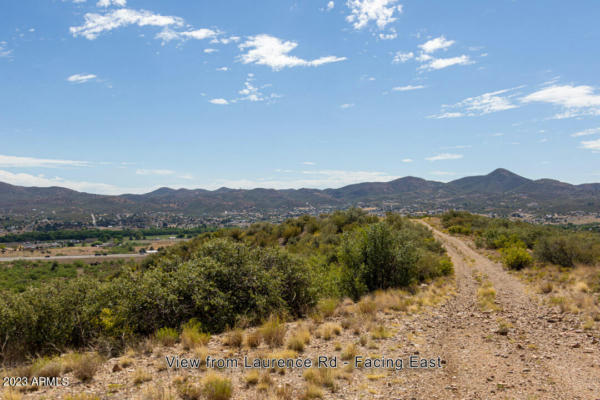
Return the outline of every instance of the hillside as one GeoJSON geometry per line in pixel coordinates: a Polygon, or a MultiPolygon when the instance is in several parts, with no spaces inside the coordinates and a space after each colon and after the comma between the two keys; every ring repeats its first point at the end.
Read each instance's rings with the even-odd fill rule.
{"type": "Polygon", "coordinates": [[[225,212],[275,212],[284,213],[297,208],[341,208],[358,205],[398,210],[408,207],[413,211],[424,211],[437,208],[458,208],[476,212],[491,212],[508,213],[518,209],[540,214],[550,212],[579,211],[596,211],[599,205],[600,184],[590,184],[574,185],[550,179],[531,180],[504,169],[498,169],[487,175],[467,177],[445,183],[413,177],[405,177],[389,182],[370,182],[355,184],[336,189],[291,189],[281,190],[258,188],[249,190],[222,188],[213,191],[163,188],[143,195],[126,194],[117,196],[96,195],[55,187],[48,188],[22,187],[0,183],[0,215],[34,216],[43,213],[76,219],[82,216],[88,217],[90,213],[112,214],[123,213],[170,213],[196,217],[220,215],[225,212]]]}

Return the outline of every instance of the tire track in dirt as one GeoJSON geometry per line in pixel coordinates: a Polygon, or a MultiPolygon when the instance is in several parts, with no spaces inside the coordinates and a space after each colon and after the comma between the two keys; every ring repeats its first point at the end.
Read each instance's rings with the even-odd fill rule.
{"type": "Polygon", "coordinates": [[[433,398],[480,399],[497,398],[536,399],[600,399],[600,353],[596,338],[577,329],[576,320],[563,318],[549,308],[540,305],[537,298],[528,296],[524,285],[504,270],[502,266],[489,260],[472,249],[461,239],[445,234],[426,224],[444,245],[455,266],[457,290],[456,296],[437,309],[414,320],[414,326],[406,328],[418,331],[427,341],[423,347],[428,355],[439,354],[446,362],[445,368],[428,374],[418,370],[406,370],[405,392],[410,399],[433,398]],[[477,291],[479,284],[473,276],[474,270],[484,274],[497,291],[496,302],[501,309],[495,312],[482,312],[477,305],[477,291]],[[510,327],[507,336],[497,333],[501,321],[510,327]]]}

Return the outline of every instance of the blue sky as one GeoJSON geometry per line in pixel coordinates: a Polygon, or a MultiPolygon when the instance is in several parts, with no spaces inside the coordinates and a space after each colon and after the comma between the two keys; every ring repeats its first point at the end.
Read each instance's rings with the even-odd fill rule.
{"type": "Polygon", "coordinates": [[[95,193],[146,192],[162,186],[213,189],[220,187],[336,187],[363,181],[385,181],[408,175],[446,181],[503,167],[531,178],[551,177],[574,183],[600,181],[600,28],[600,2],[528,1],[328,0],[204,1],[96,0],[7,0],[0,2],[0,181],[27,186],[62,186],[95,193]]]}

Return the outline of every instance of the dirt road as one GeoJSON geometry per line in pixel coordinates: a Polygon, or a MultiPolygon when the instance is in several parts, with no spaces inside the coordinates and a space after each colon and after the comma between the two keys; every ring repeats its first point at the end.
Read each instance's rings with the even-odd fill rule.
{"type": "Polygon", "coordinates": [[[540,305],[537,294],[528,292],[523,284],[504,270],[500,265],[479,254],[460,239],[438,231],[430,226],[436,236],[445,246],[455,266],[457,285],[457,296],[431,314],[415,319],[413,328],[427,341],[422,347],[429,355],[438,353],[446,362],[446,367],[428,373],[407,371],[406,398],[473,399],[600,399],[600,350],[597,337],[598,333],[581,331],[577,320],[540,305]],[[481,312],[477,302],[477,290],[481,284],[474,278],[474,271],[486,276],[497,292],[496,301],[499,310],[494,312],[481,312]],[[498,333],[501,321],[510,327],[506,335],[498,333]]]}

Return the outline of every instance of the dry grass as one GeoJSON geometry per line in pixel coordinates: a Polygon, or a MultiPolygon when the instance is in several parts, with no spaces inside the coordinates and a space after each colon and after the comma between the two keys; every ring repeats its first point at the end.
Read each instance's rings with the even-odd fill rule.
{"type": "Polygon", "coordinates": [[[262,340],[262,336],[260,332],[260,330],[255,330],[250,332],[246,333],[245,340],[246,345],[250,348],[255,348],[259,346],[262,340]]]}
{"type": "Polygon", "coordinates": [[[96,353],[69,353],[62,357],[65,369],[65,372],[72,371],[75,377],[83,382],[87,382],[92,380],[102,363],[102,358],[96,353]]]}
{"type": "Polygon", "coordinates": [[[79,393],[81,394],[68,395],[63,399],[66,400],[100,400],[100,397],[96,395],[92,394],[84,393],[79,393]]]}
{"type": "Polygon", "coordinates": [[[191,382],[184,381],[176,384],[178,394],[182,399],[187,400],[201,400],[203,393],[203,387],[195,383],[191,382]]]}
{"type": "Polygon", "coordinates": [[[318,303],[316,307],[317,312],[324,318],[329,318],[333,316],[339,303],[339,300],[334,298],[324,298],[326,299],[321,299],[318,303]]]}
{"type": "Polygon", "coordinates": [[[203,346],[207,345],[210,340],[211,336],[209,333],[205,333],[200,331],[199,326],[190,324],[190,325],[184,327],[180,336],[181,341],[184,348],[186,350],[192,349],[199,346],[203,346]]]}
{"type": "Polygon", "coordinates": [[[320,387],[315,385],[311,383],[309,383],[306,387],[305,392],[302,397],[302,399],[322,399],[323,397],[323,392],[320,387]]]}
{"type": "Polygon", "coordinates": [[[2,393],[2,399],[5,400],[20,400],[23,398],[23,394],[20,393],[11,389],[5,389],[2,393]]]}
{"type": "Polygon", "coordinates": [[[152,380],[152,376],[144,369],[139,368],[134,371],[133,377],[133,381],[134,385],[139,385],[145,382],[152,380]]]}
{"type": "Polygon", "coordinates": [[[244,380],[248,386],[252,386],[258,384],[260,377],[260,373],[256,370],[252,370],[244,376],[244,380]]]}
{"type": "Polygon", "coordinates": [[[170,347],[174,345],[178,341],[179,335],[176,330],[172,328],[165,327],[157,330],[154,336],[156,341],[157,341],[161,344],[166,347],[170,347]]]}
{"type": "Polygon", "coordinates": [[[336,371],[331,368],[317,368],[313,367],[313,368],[308,369],[304,372],[303,377],[307,382],[312,384],[329,388],[332,392],[336,392],[337,388],[335,380],[336,376],[336,371]]]}
{"type": "Polygon", "coordinates": [[[232,347],[239,348],[243,345],[244,339],[244,335],[243,330],[239,329],[235,329],[228,331],[225,335],[223,342],[224,345],[232,347]]]}
{"type": "Polygon", "coordinates": [[[482,286],[477,290],[478,304],[481,311],[488,312],[498,311],[500,308],[496,303],[496,291],[493,286],[491,282],[486,280],[482,282],[482,286]]]}
{"type": "Polygon", "coordinates": [[[385,327],[385,325],[380,324],[378,325],[377,325],[371,329],[371,338],[377,340],[387,339],[393,336],[393,332],[392,332],[385,327]]]}
{"type": "Polygon", "coordinates": [[[261,326],[260,331],[261,335],[266,344],[272,348],[281,346],[284,342],[285,335],[287,330],[286,325],[282,322],[278,316],[272,316],[261,326]]]}
{"type": "Polygon", "coordinates": [[[233,391],[233,387],[230,379],[216,374],[210,374],[204,378],[202,392],[207,400],[227,400],[231,398],[233,391]]]}
{"type": "Polygon", "coordinates": [[[296,330],[292,336],[288,339],[287,344],[287,348],[295,351],[300,352],[304,351],[304,347],[309,344],[311,339],[311,335],[309,329],[304,326],[299,326],[296,330]]]}
{"type": "Polygon", "coordinates": [[[141,400],[177,400],[175,395],[170,388],[149,387],[144,390],[141,395],[141,400]]]}
{"type": "Polygon", "coordinates": [[[327,322],[320,326],[314,335],[327,341],[336,336],[340,335],[342,331],[342,328],[340,324],[332,322],[327,322]]]}
{"type": "Polygon", "coordinates": [[[354,344],[348,344],[344,349],[341,354],[341,359],[345,361],[347,361],[351,360],[357,355],[358,351],[357,346],[354,344]]]}

